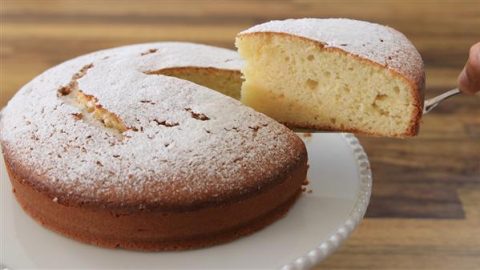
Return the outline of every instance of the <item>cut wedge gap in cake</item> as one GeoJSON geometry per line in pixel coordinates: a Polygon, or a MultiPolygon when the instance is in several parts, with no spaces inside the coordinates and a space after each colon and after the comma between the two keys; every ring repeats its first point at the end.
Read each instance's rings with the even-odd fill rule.
{"type": "Polygon", "coordinates": [[[143,72],[146,74],[151,74],[164,75],[174,77],[181,79],[187,80],[214,90],[238,100],[240,99],[240,91],[242,83],[241,72],[238,70],[233,70],[221,69],[210,67],[176,67],[172,68],[168,68],[152,71],[143,72]]]}

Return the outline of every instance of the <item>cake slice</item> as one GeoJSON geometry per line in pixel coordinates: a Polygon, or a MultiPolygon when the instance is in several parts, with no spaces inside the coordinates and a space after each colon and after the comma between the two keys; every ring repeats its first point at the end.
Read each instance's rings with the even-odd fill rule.
{"type": "Polygon", "coordinates": [[[239,52],[246,62],[242,71],[245,79],[241,92],[241,102],[291,127],[322,130],[345,131],[381,136],[398,137],[413,136],[417,134],[423,106],[424,71],[421,56],[409,40],[401,33],[389,27],[361,21],[347,19],[291,19],[282,21],[273,21],[258,25],[238,34],[236,42],[239,52]]]}

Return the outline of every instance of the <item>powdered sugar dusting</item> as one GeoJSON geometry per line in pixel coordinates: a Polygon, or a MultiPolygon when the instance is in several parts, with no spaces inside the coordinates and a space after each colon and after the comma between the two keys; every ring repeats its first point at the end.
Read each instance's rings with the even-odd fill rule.
{"type": "Polygon", "coordinates": [[[71,197],[81,198],[83,202],[96,201],[127,204],[141,201],[163,205],[175,205],[180,202],[186,205],[239,194],[268,183],[276,174],[281,173],[304,154],[304,145],[294,133],[264,115],[242,105],[238,101],[209,89],[190,82],[167,76],[144,74],[148,70],[172,67],[201,65],[222,68],[233,68],[232,60],[221,63],[220,58],[237,54],[201,45],[170,43],[152,43],[125,47],[97,52],[68,61],[45,72],[23,87],[8,104],[1,120],[1,138],[3,150],[16,167],[26,171],[41,185],[53,193],[52,197],[59,203],[71,197]],[[76,117],[80,110],[56,96],[59,87],[68,84],[73,74],[89,63],[93,65],[83,77],[78,80],[78,88],[86,94],[95,96],[105,109],[118,115],[127,126],[136,128],[123,132],[123,138],[114,135],[101,124],[76,117]],[[178,64],[172,57],[171,50],[179,56],[178,64]],[[210,64],[205,55],[214,55],[210,64]],[[156,51],[145,54],[150,48],[156,51]],[[189,64],[187,59],[190,54],[192,60],[189,64]]]}
{"type": "Polygon", "coordinates": [[[244,31],[239,34],[240,35],[258,32],[264,32],[285,33],[313,40],[321,43],[327,47],[337,48],[363,58],[370,60],[388,68],[392,69],[403,75],[410,80],[417,82],[423,80],[423,62],[419,53],[410,41],[401,33],[392,28],[385,26],[368,22],[349,19],[327,19],[306,18],[302,19],[291,19],[279,21],[272,21],[255,26],[244,31]]]}
{"type": "Polygon", "coordinates": [[[208,67],[239,71],[243,63],[237,52],[227,49],[200,44],[196,44],[183,42],[162,42],[160,46],[156,46],[153,44],[140,44],[135,52],[131,52],[131,46],[117,48],[115,54],[123,55],[131,53],[132,57],[138,55],[142,57],[136,61],[138,68],[147,71],[159,70],[167,68],[178,67],[208,67]]]}

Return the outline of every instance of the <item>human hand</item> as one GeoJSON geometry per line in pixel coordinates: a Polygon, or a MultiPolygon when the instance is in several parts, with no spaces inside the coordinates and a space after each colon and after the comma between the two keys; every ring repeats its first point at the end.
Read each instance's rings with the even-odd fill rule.
{"type": "Polygon", "coordinates": [[[466,64],[464,68],[458,77],[458,86],[461,91],[465,94],[469,94],[471,95],[480,92],[480,41],[471,47],[469,53],[469,57],[466,64]]]}

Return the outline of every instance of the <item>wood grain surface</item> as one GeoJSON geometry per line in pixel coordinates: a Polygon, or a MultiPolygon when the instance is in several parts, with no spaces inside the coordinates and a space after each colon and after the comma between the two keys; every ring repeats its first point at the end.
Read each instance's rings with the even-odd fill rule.
{"type": "MultiPolygon", "coordinates": [[[[70,58],[92,51],[126,44],[165,40],[193,41],[232,48],[236,33],[252,25],[273,19],[305,17],[344,17],[368,20],[389,25],[405,33],[419,50],[425,62],[427,73],[427,98],[456,86],[456,77],[465,63],[469,46],[480,40],[480,0],[450,1],[353,1],[135,1],[1,1],[0,106],[4,106],[11,97],[21,86],[46,69],[70,58]]],[[[458,96],[443,104],[423,118],[420,135],[409,140],[360,137],[370,158],[374,177],[373,195],[365,220],[338,251],[315,269],[480,269],[480,96],[458,96]]]]}

